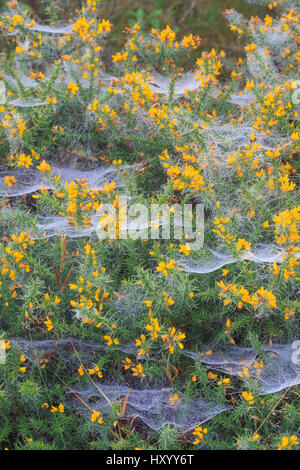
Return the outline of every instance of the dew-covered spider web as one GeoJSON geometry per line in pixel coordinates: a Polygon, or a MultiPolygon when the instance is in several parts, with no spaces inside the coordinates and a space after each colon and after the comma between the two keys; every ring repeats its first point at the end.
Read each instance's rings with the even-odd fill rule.
{"type": "MultiPolygon", "coordinates": [[[[87,388],[73,388],[67,392],[67,397],[74,408],[86,413],[86,406],[79,400],[78,396],[93,410],[104,412],[110,408],[112,402],[117,402],[121,407],[125,400],[127,404],[124,418],[139,418],[152,429],[157,430],[169,424],[177,427],[183,432],[187,432],[207,421],[216,415],[230,409],[229,405],[219,404],[200,397],[181,400],[175,405],[171,405],[169,399],[175,391],[170,388],[148,388],[137,389],[120,381],[120,384],[96,382],[87,388]]],[[[185,351],[185,355],[196,361],[200,361],[211,370],[238,377],[255,388],[262,394],[276,393],[286,388],[300,384],[300,374],[296,364],[295,350],[292,345],[273,344],[264,347],[264,356],[261,360],[261,353],[252,348],[244,348],[233,345],[229,345],[226,349],[215,347],[210,348],[202,345],[198,352],[185,351]]],[[[67,369],[76,368],[80,362],[86,368],[97,361],[97,356],[103,352],[105,347],[94,342],[70,337],[58,340],[11,340],[12,346],[18,349],[29,360],[38,364],[45,358],[62,362],[67,369]]],[[[114,347],[127,354],[134,354],[134,344],[114,347]]]]}
{"type": "MultiPolygon", "coordinates": [[[[169,401],[170,396],[174,393],[171,388],[159,389],[144,389],[138,390],[122,385],[104,385],[99,383],[98,385],[111,402],[119,402],[121,407],[127,396],[126,408],[124,418],[138,418],[153,430],[158,430],[168,425],[172,425],[177,427],[183,432],[187,432],[207,421],[230,408],[228,405],[221,405],[199,398],[194,398],[180,402],[172,406],[169,401]]],[[[93,409],[104,411],[110,406],[108,402],[98,390],[95,386],[85,390],[73,390],[93,409]]],[[[74,408],[85,410],[79,400],[74,397],[72,401],[74,408]]]]}
{"type": "Polygon", "coordinates": [[[185,352],[188,356],[203,363],[208,366],[213,370],[218,371],[234,376],[238,376],[245,380],[251,378],[260,393],[265,394],[278,392],[288,387],[295,386],[300,384],[300,375],[299,368],[296,364],[296,353],[291,344],[271,344],[264,347],[264,357],[262,367],[259,367],[258,352],[252,348],[244,348],[233,345],[231,345],[225,349],[211,349],[202,346],[199,352],[185,352]]]}
{"type": "MultiPolygon", "coordinates": [[[[198,112],[192,115],[188,98],[204,102],[206,98],[206,76],[200,77],[195,68],[171,78],[152,65],[141,70],[138,82],[132,82],[117,68],[102,66],[92,80],[85,80],[80,61],[71,61],[67,54],[60,58],[59,73],[54,74],[52,65],[44,64],[42,84],[33,74],[28,64],[17,55],[12,61],[15,71],[11,75],[5,69],[0,78],[10,91],[4,100],[14,110],[9,117],[11,123],[19,122],[23,114],[31,123],[49,104],[48,90],[66,91],[73,80],[79,86],[78,101],[83,110],[80,115],[71,110],[68,117],[72,137],[62,137],[68,152],[61,151],[61,158],[49,155],[52,173],[46,174],[34,167],[27,169],[13,164],[0,168],[1,236],[4,241],[16,233],[26,232],[34,241],[66,236],[71,239],[95,240],[99,224],[97,209],[82,223],[76,224],[73,218],[49,205],[44,212],[34,198],[38,194],[58,192],[71,185],[86,187],[94,199],[113,182],[118,195],[128,195],[132,174],[143,165],[122,164],[119,169],[109,163],[96,165],[103,147],[110,148],[112,142],[117,141],[117,153],[128,152],[131,156],[147,160],[150,151],[145,144],[160,141],[159,130],[169,128],[163,121],[163,113],[167,113],[175,143],[171,162],[160,168],[162,148],[148,165],[162,170],[163,177],[151,176],[142,189],[147,191],[155,183],[158,200],[169,168],[175,166],[174,172],[180,173],[179,130],[183,145],[190,141],[190,146],[183,155],[187,162],[196,162],[208,194],[217,194],[221,185],[226,188],[221,198],[223,213],[237,213],[237,223],[248,237],[257,229],[250,216],[243,214],[244,207],[237,207],[240,201],[257,201],[257,195],[245,186],[238,194],[231,194],[229,185],[243,165],[252,171],[253,178],[271,176],[261,184],[261,196],[270,211],[277,201],[270,193],[272,172],[269,154],[293,146],[285,128],[276,126],[271,132],[266,132],[259,126],[254,127],[251,116],[262,109],[259,92],[249,85],[249,90],[241,90],[238,81],[227,91],[222,85],[212,88],[210,95],[212,113],[198,112]],[[106,129],[97,148],[89,131],[104,120],[95,113],[105,107],[107,101],[117,112],[118,126],[113,133],[106,129]],[[128,126],[122,113],[127,97],[139,95],[147,86],[152,93],[150,110],[136,104],[132,108],[128,126]],[[75,150],[75,163],[68,166],[70,155],[75,150]],[[247,161],[250,143],[257,146],[247,161]],[[221,106],[229,110],[226,116],[219,112],[221,106]],[[156,122],[149,118],[156,113],[160,116],[156,122]],[[195,136],[198,131],[202,133],[198,141],[195,136]],[[139,151],[133,151],[136,142],[139,151]],[[81,164],[85,157],[88,163],[81,164]]],[[[10,345],[37,367],[48,361],[73,374],[75,384],[65,391],[66,399],[76,412],[90,419],[90,410],[108,413],[114,401],[121,407],[126,402],[122,417],[129,420],[138,419],[154,431],[169,425],[175,426],[183,432],[188,432],[219,414],[230,410],[230,406],[207,395],[201,382],[197,383],[197,392],[171,403],[170,399],[176,391],[169,382],[151,382],[150,377],[138,385],[135,379],[112,369],[108,378],[79,385],[78,369],[81,364],[86,369],[94,366],[106,352],[132,356],[135,361],[161,361],[156,354],[139,354],[135,342],[109,345],[95,341],[68,336],[60,339],[45,340],[10,338],[10,345]]],[[[272,394],[300,384],[299,362],[289,334],[289,344],[268,343],[258,349],[233,345],[200,344],[196,351],[185,346],[183,351],[184,361],[190,360],[194,365],[200,363],[207,373],[212,370],[235,378],[239,392],[246,388],[261,394],[272,394]]],[[[257,280],[269,273],[271,265],[285,261],[289,247],[276,245],[274,238],[251,244],[250,249],[233,253],[225,250],[225,243],[207,243],[204,250],[185,256],[175,256],[175,265],[180,274],[197,281],[201,290],[204,277],[224,267],[253,264],[254,269],[266,268],[257,280]]],[[[258,45],[255,54],[246,52],[246,61],[249,81],[261,82],[271,89],[275,83],[283,87],[287,79],[283,73],[281,50],[289,46],[292,38],[290,31],[279,30],[275,24],[264,36],[253,21],[251,33],[258,45]]],[[[114,321],[122,326],[139,322],[145,307],[144,293],[141,286],[128,287],[125,280],[124,284],[110,301],[114,321]]],[[[73,34],[73,23],[50,25],[33,22],[31,26],[24,25],[29,31],[46,34],[50,55],[57,36],[62,43],[73,34]]],[[[23,150],[17,133],[6,123],[2,132],[7,136],[11,161],[23,150]]],[[[121,229],[146,231],[150,224],[131,217],[121,229]]],[[[207,197],[210,226],[217,212],[216,201],[207,197]]],[[[72,312],[73,320],[89,321],[78,306],[72,312]]],[[[201,187],[193,192],[193,202],[203,202],[201,187]]],[[[121,255],[117,247],[116,265],[120,262],[119,279],[122,272],[121,255]]],[[[160,229],[165,225],[161,216],[153,221],[160,229]]],[[[232,12],[233,19],[242,24],[245,18],[232,12]]],[[[140,195],[133,191],[129,201],[139,200],[140,195]]],[[[59,107],[62,94],[57,93],[58,115],[62,111],[59,107]]],[[[158,275],[151,260],[146,267],[158,275]]],[[[13,32],[8,34],[18,41],[23,39],[13,32]]],[[[173,288],[172,277],[168,276],[168,287],[173,288]]],[[[94,262],[89,271],[101,268],[94,262]]],[[[149,280],[146,273],[143,282],[153,285],[149,280]]],[[[290,52],[297,54],[297,47],[293,45],[290,52]]],[[[90,57],[88,46],[84,52],[90,57]]],[[[294,259],[300,258],[296,251],[294,259]]]]}
{"type": "MultiPolygon", "coordinates": [[[[77,398],[78,396],[93,410],[104,412],[108,411],[113,402],[119,403],[120,409],[126,398],[126,408],[123,417],[127,419],[138,418],[153,430],[158,430],[169,424],[177,427],[183,432],[187,432],[207,421],[218,414],[230,409],[228,405],[220,404],[200,398],[192,398],[180,401],[175,406],[171,405],[169,399],[174,392],[171,388],[149,388],[136,389],[124,383],[116,383],[104,384],[100,382],[96,382],[87,389],[82,389],[73,388],[66,393],[66,397],[70,402],[71,406],[83,413],[87,412],[86,406],[77,398]]],[[[12,346],[25,355],[26,359],[39,365],[43,363],[43,359],[62,362],[66,369],[77,369],[80,363],[87,368],[97,361],[97,357],[105,348],[104,346],[90,341],[70,337],[58,340],[26,340],[18,339],[10,341],[12,346]]],[[[134,354],[134,346],[130,344],[115,348],[127,354],[134,354]]]]}

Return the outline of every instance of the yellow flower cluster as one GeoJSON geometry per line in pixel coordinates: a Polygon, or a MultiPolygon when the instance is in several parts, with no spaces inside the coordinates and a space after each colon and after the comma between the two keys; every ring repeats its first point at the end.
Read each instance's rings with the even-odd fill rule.
{"type": "Polygon", "coordinates": [[[274,309],[277,307],[276,302],[276,296],[272,292],[267,290],[263,287],[259,288],[255,293],[251,295],[247,289],[243,286],[239,286],[239,287],[235,284],[230,284],[226,285],[223,280],[217,281],[217,285],[221,288],[222,292],[218,295],[223,298],[224,305],[228,305],[232,302],[236,303],[238,308],[240,309],[246,304],[251,305],[255,309],[266,307],[270,309],[274,309]]]}
{"type": "Polygon", "coordinates": [[[287,436],[283,436],[280,444],[278,444],[278,450],[283,450],[283,449],[287,450],[291,450],[293,446],[299,445],[298,437],[295,435],[293,435],[289,437],[287,436]]]}
{"type": "Polygon", "coordinates": [[[195,441],[192,443],[195,445],[199,444],[202,439],[203,441],[204,435],[206,435],[208,431],[207,428],[203,428],[200,426],[197,426],[193,432],[193,436],[194,434],[196,437],[195,441]]]}

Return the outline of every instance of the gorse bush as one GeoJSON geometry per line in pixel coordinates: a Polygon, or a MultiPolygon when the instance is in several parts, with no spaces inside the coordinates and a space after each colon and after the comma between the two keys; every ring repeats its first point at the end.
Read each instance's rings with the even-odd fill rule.
{"type": "Polygon", "coordinates": [[[244,43],[244,55],[233,64],[222,50],[201,51],[201,37],[176,33],[169,27],[144,31],[138,22],[124,31],[124,48],[108,58],[108,45],[114,28],[108,19],[101,18],[101,1],[88,0],[71,22],[60,23],[54,3],[47,11],[52,23],[46,25],[33,18],[23,5],[14,0],[7,3],[0,17],[0,34],[5,47],[0,56],[0,145],[1,163],[0,184],[1,208],[0,277],[1,332],[0,405],[2,420],[0,439],[2,448],[21,449],[287,449],[298,447],[299,416],[299,366],[298,319],[300,214],[298,180],[300,79],[299,28],[300,13],[293,1],[263,2],[270,12],[262,19],[253,16],[249,21],[232,9],[224,12],[230,27],[244,43]],[[174,214],[174,206],[183,208],[188,204],[195,230],[195,207],[200,204],[204,207],[203,245],[194,249],[191,239],[178,239],[172,231],[166,240],[158,234],[167,213],[174,214]],[[123,238],[124,228],[141,228],[133,211],[127,227],[123,211],[136,203],[159,208],[152,224],[159,236],[147,237],[145,226],[136,237],[123,238]],[[181,63],[199,48],[199,54],[192,70],[185,70],[181,63]],[[109,204],[116,211],[112,215],[105,209],[109,204]],[[107,236],[99,238],[99,225],[107,236]]]}

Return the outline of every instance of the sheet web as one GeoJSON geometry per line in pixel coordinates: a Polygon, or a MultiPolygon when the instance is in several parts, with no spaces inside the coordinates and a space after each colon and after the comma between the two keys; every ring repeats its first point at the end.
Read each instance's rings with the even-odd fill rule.
{"type": "MultiPolygon", "coordinates": [[[[85,409],[75,393],[93,408],[104,413],[109,410],[112,402],[126,403],[125,418],[137,417],[155,431],[167,425],[177,426],[182,432],[188,432],[217,415],[231,409],[227,404],[213,402],[204,397],[193,397],[188,400],[179,399],[175,406],[170,404],[169,398],[175,391],[171,388],[145,386],[140,389],[135,384],[113,381],[84,388],[77,387],[66,395],[74,408],[84,413],[85,409]]],[[[241,384],[255,387],[260,394],[277,393],[286,388],[300,384],[300,377],[292,343],[265,345],[264,367],[257,369],[256,364],[261,359],[256,349],[233,346],[224,349],[201,345],[199,352],[185,350],[185,356],[201,363],[209,369],[240,378],[241,384]]],[[[36,340],[10,339],[12,346],[24,354],[29,361],[39,364],[40,359],[50,354],[68,368],[78,368],[78,355],[85,367],[92,366],[106,347],[94,342],[69,337],[57,340],[36,340]]],[[[176,259],[178,266],[189,275],[204,275],[238,262],[248,261],[261,265],[281,262],[285,250],[268,243],[260,243],[236,257],[217,248],[209,248],[203,256],[176,259]]],[[[36,238],[47,238],[63,235],[73,238],[94,236],[100,219],[94,214],[88,227],[72,227],[66,218],[55,215],[28,215],[28,227],[20,226],[20,230],[36,234],[36,238]]],[[[55,190],[55,184],[38,170],[2,170],[0,172],[0,197],[13,199],[32,194],[42,189],[55,190]],[[4,182],[6,176],[14,177],[16,181],[11,187],[4,182]]],[[[205,132],[206,142],[215,146],[217,156],[229,153],[248,144],[253,130],[251,123],[246,120],[240,125],[232,124],[216,119],[207,125],[205,132]]],[[[117,175],[114,167],[95,168],[83,170],[66,167],[51,166],[52,175],[60,178],[61,184],[85,180],[90,191],[102,191],[105,183],[115,182],[118,189],[126,193],[125,179],[117,175]]],[[[22,87],[32,90],[38,89],[40,83],[30,78],[25,65],[18,62],[17,67],[20,71],[17,79],[3,73],[3,80],[18,91],[9,104],[30,113],[33,108],[46,106],[46,101],[24,95],[22,87]]],[[[281,81],[280,73],[272,61],[262,53],[262,47],[282,47],[288,40],[284,33],[273,33],[268,35],[266,44],[262,44],[258,52],[264,59],[260,64],[248,57],[248,67],[251,75],[258,80],[268,83],[281,81]]],[[[172,99],[178,100],[188,93],[201,89],[201,82],[192,70],[181,76],[174,84],[172,99]]],[[[271,136],[256,132],[256,140],[260,145],[259,158],[263,163],[266,159],[263,150],[276,149],[280,142],[284,145],[286,136],[275,131],[271,136]]],[[[169,96],[171,92],[171,79],[153,70],[145,81],[154,93],[169,96]]],[[[76,66],[64,62],[62,72],[56,80],[57,88],[65,86],[75,74],[79,84],[84,88],[90,86],[80,76],[76,66]]],[[[135,298],[127,296],[122,304],[116,304],[115,308],[122,321],[131,307],[132,318],[138,317],[141,300],[137,292],[135,298]]],[[[121,78],[104,72],[96,81],[100,99],[113,83],[121,94],[123,83],[121,78]]],[[[228,97],[228,104],[237,107],[256,106],[256,97],[253,92],[245,93],[231,93],[228,97]]],[[[62,35],[72,33],[72,25],[48,26],[36,23],[31,29],[37,32],[62,35]]],[[[5,235],[15,232],[16,226],[9,222],[14,219],[14,206],[1,211],[5,222],[5,235]]],[[[219,170],[225,178],[232,174],[225,160],[219,157],[219,170]]],[[[132,343],[116,348],[125,354],[136,354],[136,348],[132,343]]],[[[138,114],[138,125],[141,129],[147,122],[144,115],[138,114]]],[[[14,152],[17,147],[17,141],[12,140],[10,151],[14,152]]],[[[207,163],[202,174],[208,175],[211,169],[207,163]]],[[[184,123],[186,116],[177,116],[179,124],[184,123]]],[[[50,80],[51,70],[46,70],[46,81],[50,80]]],[[[135,228],[135,221],[130,220],[127,227],[135,228]]],[[[217,104],[220,98],[217,91],[213,98],[217,104]]],[[[131,170],[130,166],[122,167],[126,170],[131,170]]],[[[84,124],[88,128],[88,117],[84,124]]]]}
{"type": "MultiPolygon", "coordinates": [[[[83,413],[87,412],[86,408],[78,398],[78,396],[93,409],[104,413],[109,410],[112,403],[118,403],[121,407],[125,400],[127,404],[123,418],[138,418],[153,430],[157,430],[167,425],[173,425],[177,427],[183,432],[187,432],[209,420],[218,414],[230,410],[231,406],[223,403],[218,403],[201,396],[200,388],[200,396],[178,401],[175,406],[170,404],[170,397],[175,393],[171,387],[151,388],[148,383],[144,389],[136,384],[110,380],[106,383],[97,381],[87,388],[74,387],[66,392],[72,406],[83,413]]],[[[226,349],[202,345],[198,352],[185,351],[185,355],[194,360],[202,363],[211,370],[221,372],[231,376],[240,377],[241,385],[253,387],[261,394],[277,393],[285,388],[300,385],[300,379],[298,359],[295,349],[292,344],[274,344],[265,346],[264,366],[261,368],[256,366],[261,361],[259,353],[253,348],[244,348],[233,345],[229,345],[226,349]]],[[[11,340],[11,345],[24,355],[29,361],[39,364],[45,357],[60,361],[68,371],[77,369],[80,363],[86,368],[91,367],[97,360],[98,355],[105,350],[105,346],[88,340],[82,340],[72,337],[68,337],[58,340],[25,340],[21,339],[11,340]]],[[[134,354],[134,345],[113,346],[126,354],[134,354]]]]}

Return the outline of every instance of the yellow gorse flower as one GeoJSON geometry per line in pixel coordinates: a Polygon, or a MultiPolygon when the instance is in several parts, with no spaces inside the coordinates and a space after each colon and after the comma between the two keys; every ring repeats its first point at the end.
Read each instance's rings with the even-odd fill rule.
{"type": "Polygon", "coordinates": [[[164,276],[168,277],[169,271],[173,270],[175,266],[175,262],[172,258],[168,263],[166,263],[163,261],[160,262],[156,268],[156,269],[158,272],[162,272],[164,276]]]}
{"type": "Polygon", "coordinates": [[[248,402],[248,404],[252,405],[253,403],[254,405],[254,398],[251,392],[245,391],[243,393],[242,391],[242,396],[244,400],[248,402]]]}

